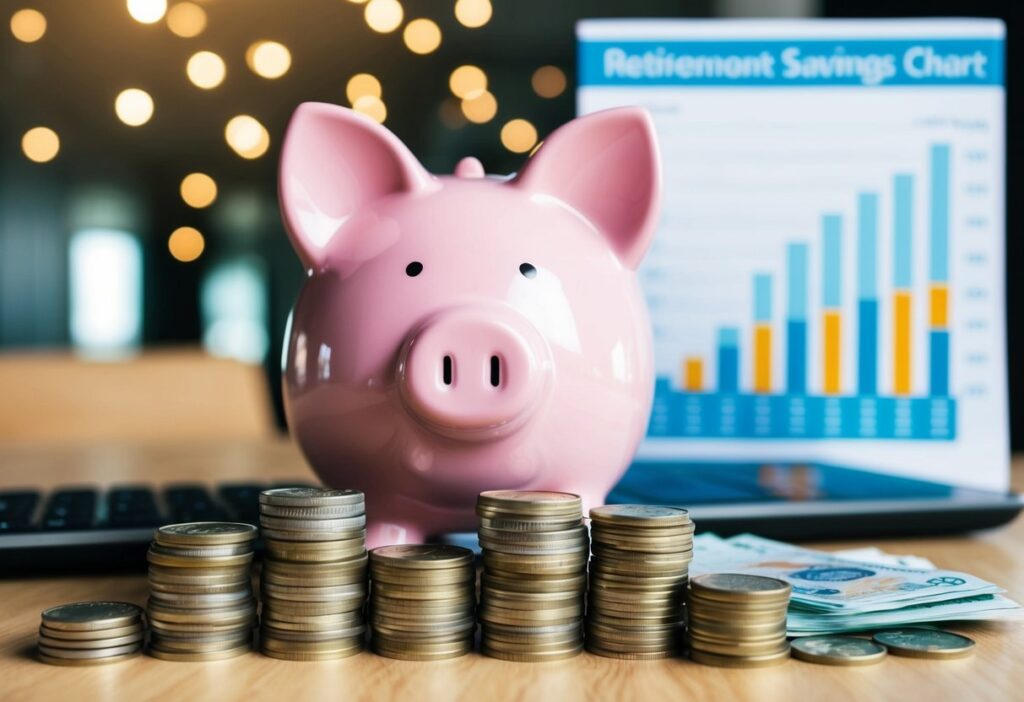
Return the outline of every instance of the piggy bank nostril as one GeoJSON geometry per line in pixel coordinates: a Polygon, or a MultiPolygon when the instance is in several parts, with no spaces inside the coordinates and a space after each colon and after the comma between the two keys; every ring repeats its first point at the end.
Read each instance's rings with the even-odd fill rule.
{"type": "Polygon", "coordinates": [[[490,382],[492,386],[496,388],[500,386],[501,380],[500,358],[496,355],[492,355],[490,359],[490,382]]]}
{"type": "Polygon", "coordinates": [[[453,384],[453,358],[449,355],[445,355],[442,364],[442,378],[443,382],[447,387],[453,384]]]}

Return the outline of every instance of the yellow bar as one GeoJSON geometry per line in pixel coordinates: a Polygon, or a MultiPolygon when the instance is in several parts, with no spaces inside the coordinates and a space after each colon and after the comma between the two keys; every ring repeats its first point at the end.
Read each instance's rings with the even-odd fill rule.
{"type": "Polygon", "coordinates": [[[943,329],[948,327],[948,287],[943,284],[933,284],[930,290],[930,327],[934,329],[943,329]]]}
{"type": "Polygon", "coordinates": [[[754,393],[771,393],[772,338],[772,331],[770,326],[766,324],[756,324],[754,330],[754,393]]]}
{"type": "Polygon", "coordinates": [[[907,291],[895,291],[894,296],[894,327],[893,331],[894,347],[894,395],[910,395],[911,388],[911,293],[907,291]]]}
{"type": "Polygon", "coordinates": [[[701,358],[697,357],[690,357],[685,359],[684,370],[684,387],[687,392],[703,392],[703,362],[701,358]]]}
{"type": "Polygon", "coordinates": [[[824,393],[829,394],[839,394],[841,379],[841,314],[839,310],[825,310],[824,318],[824,393]]]}

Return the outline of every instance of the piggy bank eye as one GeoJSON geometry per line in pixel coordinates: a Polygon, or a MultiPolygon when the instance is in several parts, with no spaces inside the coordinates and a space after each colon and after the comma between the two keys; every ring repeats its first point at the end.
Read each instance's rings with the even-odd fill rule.
{"type": "Polygon", "coordinates": [[[519,267],[520,272],[525,278],[531,279],[535,277],[537,273],[536,268],[532,264],[528,263],[522,263],[519,267]]]}
{"type": "Polygon", "coordinates": [[[413,261],[407,265],[405,270],[406,274],[410,277],[416,277],[423,271],[423,264],[417,261],[413,261]]]}

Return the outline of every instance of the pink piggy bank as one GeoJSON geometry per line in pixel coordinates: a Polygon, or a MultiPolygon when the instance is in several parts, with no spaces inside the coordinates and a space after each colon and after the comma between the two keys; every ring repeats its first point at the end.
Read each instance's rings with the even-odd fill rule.
{"type": "Polygon", "coordinates": [[[368,545],[420,542],[432,534],[476,529],[476,495],[491,488],[570,491],[582,495],[585,509],[599,504],[627,467],[645,431],[654,389],[650,323],[635,273],[653,235],[660,192],[659,159],[650,116],[639,108],[614,109],[579,118],[554,131],[514,178],[485,177],[480,161],[466,157],[451,176],[431,176],[391,131],[352,111],[329,104],[305,103],[294,113],[283,144],[279,187],[285,225],[308,276],[294,309],[287,334],[283,393],[290,427],[306,457],[327,485],[361,489],[367,497],[368,545]]]}

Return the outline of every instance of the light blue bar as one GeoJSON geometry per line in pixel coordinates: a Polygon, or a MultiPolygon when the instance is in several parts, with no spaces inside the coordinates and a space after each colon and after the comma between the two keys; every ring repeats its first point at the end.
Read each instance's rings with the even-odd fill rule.
{"type": "Polygon", "coordinates": [[[718,338],[718,342],[720,346],[738,346],[739,342],[739,329],[736,327],[723,327],[719,329],[718,338]]]}
{"type": "Polygon", "coordinates": [[[872,299],[877,299],[877,242],[878,220],[878,193],[863,192],[858,194],[857,205],[858,235],[857,247],[858,251],[858,296],[859,300],[872,299]]]}
{"type": "Polygon", "coordinates": [[[932,144],[930,151],[930,281],[935,282],[948,282],[949,211],[950,171],[950,148],[948,144],[932,144]]]}
{"type": "Polygon", "coordinates": [[[841,303],[841,240],[842,218],[837,214],[824,214],[822,218],[823,252],[823,275],[824,307],[829,308],[838,308],[841,303]]]}
{"type": "Polygon", "coordinates": [[[913,176],[909,174],[895,174],[893,181],[893,234],[894,278],[893,282],[896,288],[905,290],[910,288],[912,284],[912,220],[913,176]]]}
{"type": "Polygon", "coordinates": [[[808,245],[801,243],[792,243],[787,246],[788,317],[789,320],[800,321],[806,320],[808,304],[807,298],[808,276],[808,245]]]}
{"type": "Polygon", "coordinates": [[[772,290],[770,274],[755,274],[754,279],[754,316],[755,322],[766,322],[771,321],[772,309],[772,301],[771,296],[772,290]]]}

